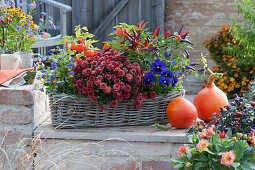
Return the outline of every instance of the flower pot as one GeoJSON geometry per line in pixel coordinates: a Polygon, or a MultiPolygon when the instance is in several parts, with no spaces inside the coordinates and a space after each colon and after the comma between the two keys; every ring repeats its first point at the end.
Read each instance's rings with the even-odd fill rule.
{"type": "Polygon", "coordinates": [[[33,67],[33,55],[34,57],[33,53],[29,52],[15,52],[19,55],[20,55],[22,61],[20,69],[27,69],[33,67]]]}
{"type": "Polygon", "coordinates": [[[1,54],[1,70],[16,70],[20,69],[21,63],[22,61],[20,55],[16,54],[1,54]]]}

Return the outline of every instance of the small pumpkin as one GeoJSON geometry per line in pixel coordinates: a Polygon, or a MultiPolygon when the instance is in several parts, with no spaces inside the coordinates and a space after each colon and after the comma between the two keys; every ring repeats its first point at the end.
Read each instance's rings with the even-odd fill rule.
{"type": "Polygon", "coordinates": [[[196,107],[198,112],[198,117],[203,120],[205,121],[209,121],[212,120],[213,113],[217,113],[220,114],[220,108],[225,106],[228,105],[228,99],[225,93],[217,87],[214,83],[215,80],[222,78],[223,74],[221,73],[214,73],[208,69],[211,75],[209,76],[206,87],[199,92],[195,97],[193,103],[196,107]]]}
{"type": "Polygon", "coordinates": [[[194,123],[194,121],[196,121],[198,113],[196,108],[191,102],[186,99],[182,97],[179,97],[175,98],[171,101],[169,103],[166,111],[168,119],[170,123],[173,127],[182,128],[190,128],[194,123]]]}

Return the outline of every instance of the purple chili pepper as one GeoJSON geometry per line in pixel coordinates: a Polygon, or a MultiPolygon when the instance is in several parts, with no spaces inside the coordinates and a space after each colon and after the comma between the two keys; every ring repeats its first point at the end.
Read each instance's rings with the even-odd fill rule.
{"type": "Polygon", "coordinates": [[[197,70],[191,66],[187,65],[186,64],[185,68],[195,71],[197,70]]]}
{"type": "Polygon", "coordinates": [[[139,32],[136,38],[136,40],[139,40],[141,33],[139,32]]]}
{"type": "Polygon", "coordinates": [[[190,55],[187,50],[184,50],[187,56],[186,55],[187,59],[191,56],[190,55]]]}
{"type": "Polygon", "coordinates": [[[182,31],[183,27],[183,25],[182,25],[178,33],[178,35],[180,35],[182,31]]]}
{"type": "Polygon", "coordinates": [[[149,49],[146,47],[144,48],[139,49],[142,50],[147,51],[149,49]]]}
{"type": "Polygon", "coordinates": [[[181,38],[185,39],[188,33],[187,33],[181,38]]]}
{"type": "Polygon", "coordinates": [[[193,66],[194,66],[202,64],[200,63],[192,63],[188,65],[193,66]]]}
{"type": "Polygon", "coordinates": [[[153,51],[157,51],[159,49],[157,47],[153,47],[147,52],[151,53],[153,51]]]}
{"type": "Polygon", "coordinates": [[[200,69],[196,70],[199,72],[205,71],[204,70],[204,68],[200,69]]]}
{"type": "Polygon", "coordinates": [[[188,40],[184,39],[181,39],[180,42],[185,42],[190,44],[193,45],[193,43],[188,40]]]}
{"type": "Polygon", "coordinates": [[[130,42],[133,42],[132,38],[127,35],[126,36],[130,42]]]}

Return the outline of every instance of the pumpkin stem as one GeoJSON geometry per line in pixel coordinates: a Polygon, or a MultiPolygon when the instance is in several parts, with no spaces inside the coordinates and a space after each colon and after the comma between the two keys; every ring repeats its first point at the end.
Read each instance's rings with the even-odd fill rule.
{"type": "Polygon", "coordinates": [[[214,81],[219,79],[223,77],[223,74],[221,73],[212,73],[214,72],[210,73],[211,74],[208,78],[207,82],[209,83],[213,83],[214,81]]]}

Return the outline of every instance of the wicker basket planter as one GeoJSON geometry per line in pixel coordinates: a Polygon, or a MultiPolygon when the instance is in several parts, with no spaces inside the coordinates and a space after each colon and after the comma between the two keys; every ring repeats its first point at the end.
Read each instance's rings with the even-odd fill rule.
{"type": "Polygon", "coordinates": [[[78,98],[74,96],[69,96],[65,94],[49,94],[52,123],[55,126],[59,128],[71,128],[94,127],[121,126],[140,125],[147,125],[155,123],[167,123],[168,121],[166,114],[166,108],[170,100],[176,97],[180,96],[184,96],[185,92],[181,91],[182,92],[175,92],[164,95],[158,96],[154,99],[147,99],[143,101],[142,108],[138,110],[133,107],[131,102],[124,102],[120,103],[114,108],[108,107],[104,112],[100,111],[97,103],[93,103],[87,98],[78,98]]]}

